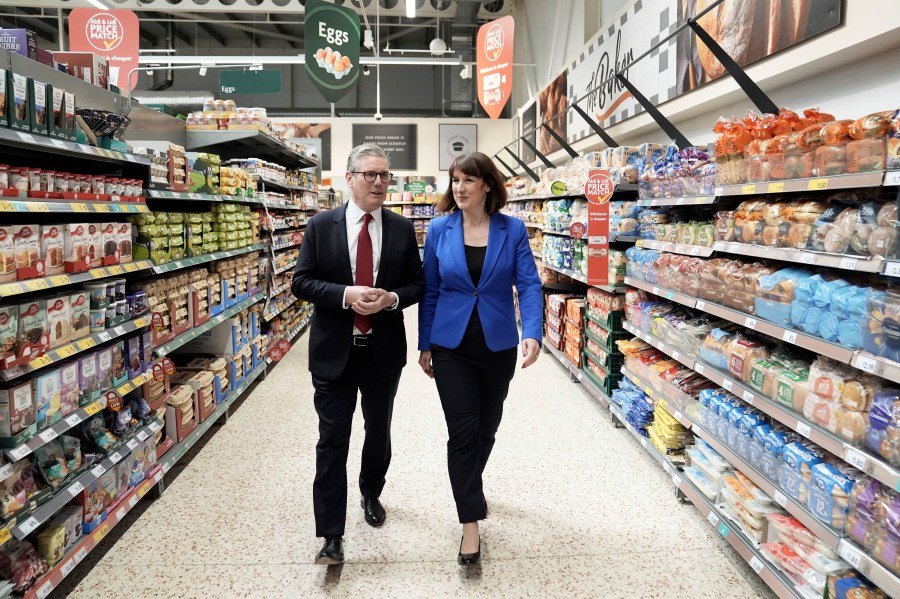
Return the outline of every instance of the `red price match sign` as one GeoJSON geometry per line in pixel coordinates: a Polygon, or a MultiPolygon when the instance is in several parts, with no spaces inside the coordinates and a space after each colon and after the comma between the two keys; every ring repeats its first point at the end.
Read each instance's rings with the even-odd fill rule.
{"type": "Polygon", "coordinates": [[[598,286],[606,286],[609,282],[609,201],[615,189],[615,185],[608,170],[591,170],[584,186],[584,194],[588,200],[588,224],[587,228],[588,248],[588,284],[598,286]]]}

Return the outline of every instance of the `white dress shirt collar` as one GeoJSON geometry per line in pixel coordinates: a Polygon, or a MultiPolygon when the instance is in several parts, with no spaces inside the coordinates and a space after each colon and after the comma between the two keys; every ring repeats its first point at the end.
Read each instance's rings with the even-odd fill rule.
{"type": "MultiPolygon", "coordinates": [[[[346,217],[349,222],[355,224],[361,222],[365,214],[365,213],[351,198],[348,202],[346,217]]],[[[376,225],[380,227],[382,218],[381,210],[380,208],[369,214],[371,214],[376,225]]]]}

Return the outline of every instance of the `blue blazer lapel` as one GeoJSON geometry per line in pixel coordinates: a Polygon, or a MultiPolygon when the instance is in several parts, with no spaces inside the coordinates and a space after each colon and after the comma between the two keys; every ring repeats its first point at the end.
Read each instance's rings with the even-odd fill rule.
{"type": "Polygon", "coordinates": [[[506,223],[502,214],[496,213],[491,216],[487,248],[482,275],[480,279],[479,288],[484,287],[490,276],[494,267],[497,262],[507,238],[506,223]]]}
{"type": "Polygon", "coordinates": [[[340,267],[344,275],[345,282],[350,285],[354,285],[352,270],[349,253],[349,249],[346,226],[346,219],[347,205],[345,204],[340,210],[336,211],[334,220],[335,226],[335,246],[334,251],[340,263],[340,267]]]}
{"type": "Polygon", "coordinates": [[[472,289],[476,288],[469,273],[465,252],[465,245],[464,232],[462,220],[462,213],[458,211],[450,216],[447,222],[447,232],[446,237],[450,252],[457,269],[463,280],[468,282],[472,289]]]}
{"type": "Polygon", "coordinates": [[[383,282],[389,261],[388,258],[392,250],[394,236],[390,234],[391,219],[388,214],[388,210],[381,208],[382,226],[382,235],[381,248],[378,272],[378,276],[374,286],[377,288],[384,288],[383,282]]]}

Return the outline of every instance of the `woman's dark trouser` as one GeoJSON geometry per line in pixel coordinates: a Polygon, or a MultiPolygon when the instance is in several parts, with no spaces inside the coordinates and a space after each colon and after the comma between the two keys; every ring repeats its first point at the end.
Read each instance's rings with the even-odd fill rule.
{"type": "Polygon", "coordinates": [[[432,360],[435,377],[448,429],[448,469],[460,523],[468,523],[484,519],[486,515],[482,483],[482,475],[494,444],[510,382],[514,374],[516,361],[516,348],[494,352],[487,347],[480,323],[476,320],[470,322],[460,345],[453,350],[437,346],[432,346],[432,360]]]}

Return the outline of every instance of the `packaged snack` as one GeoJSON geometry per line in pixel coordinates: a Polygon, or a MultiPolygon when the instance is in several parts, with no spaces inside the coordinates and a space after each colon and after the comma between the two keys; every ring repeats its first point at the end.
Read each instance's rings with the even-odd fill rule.
{"type": "Polygon", "coordinates": [[[791,371],[784,371],[776,378],[775,393],[774,398],[780,403],[798,412],[802,413],[805,404],[807,400],[808,389],[807,385],[808,377],[808,372],[804,371],[797,372],[791,371]]]}
{"type": "Polygon", "coordinates": [[[808,506],[815,517],[838,530],[843,530],[850,503],[849,496],[853,488],[855,480],[832,465],[827,463],[819,463],[812,467],[812,484],[809,497],[808,506]]]}
{"type": "Polygon", "coordinates": [[[65,237],[64,254],[65,262],[69,264],[71,269],[76,272],[90,267],[89,257],[90,257],[91,242],[89,232],[89,225],[86,223],[73,223],[65,225],[65,237]]]}
{"type": "Polygon", "coordinates": [[[896,390],[883,390],[875,395],[869,417],[869,428],[866,441],[869,448],[883,457],[894,466],[900,466],[900,396],[896,390]]]}
{"type": "Polygon", "coordinates": [[[41,371],[32,381],[32,391],[34,399],[36,412],[36,421],[39,431],[43,430],[61,419],[60,406],[60,395],[61,387],[59,369],[52,369],[45,371],[41,371]]]}
{"type": "Polygon", "coordinates": [[[50,349],[50,337],[48,332],[46,304],[45,300],[39,299],[26,302],[19,305],[18,310],[17,357],[32,359],[41,355],[50,349]]]}
{"type": "Polygon", "coordinates": [[[102,258],[109,262],[118,263],[119,259],[118,246],[118,223],[102,223],[100,229],[102,252],[102,258]]]}
{"type": "Polygon", "coordinates": [[[90,333],[90,301],[88,292],[84,291],[77,291],[69,295],[70,317],[70,325],[71,331],[70,340],[75,341],[84,337],[90,333]]]}
{"type": "Polygon", "coordinates": [[[871,584],[855,571],[838,576],[830,577],[827,583],[827,598],[832,599],[885,599],[886,595],[879,589],[871,584]]]}
{"type": "Polygon", "coordinates": [[[18,306],[0,306],[0,360],[10,357],[14,357],[16,353],[17,343],[18,321],[18,306]]]}
{"type": "Polygon", "coordinates": [[[769,354],[768,348],[761,343],[748,339],[737,337],[727,346],[728,358],[728,368],[732,374],[744,382],[750,382],[751,367],[754,360],[768,358],[769,354]]]}
{"type": "Polygon", "coordinates": [[[60,407],[61,417],[65,417],[79,408],[80,389],[79,388],[79,368],[77,360],[62,364],[59,369],[60,377],[60,407]]]}
{"type": "Polygon", "coordinates": [[[113,374],[113,347],[107,347],[102,349],[97,353],[98,359],[98,374],[99,386],[101,390],[112,388],[113,374]]]}
{"type": "Polygon", "coordinates": [[[55,565],[64,555],[66,546],[66,531],[65,526],[58,524],[51,524],[37,535],[37,550],[39,555],[46,560],[49,566],[55,565]]]}
{"type": "Polygon", "coordinates": [[[91,260],[91,267],[95,268],[101,266],[104,253],[104,248],[101,230],[101,223],[88,223],[88,233],[90,245],[89,249],[91,260]]]}
{"type": "Polygon", "coordinates": [[[59,297],[52,297],[47,299],[47,326],[49,334],[51,348],[58,347],[70,341],[71,337],[71,326],[72,320],[70,302],[70,296],[67,294],[59,297]]]}
{"type": "Polygon", "coordinates": [[[822,453],[800,442],[793,442],[784,447],[782,456],[783,464],[779,478],[779,484],[787,494],[804,504],[808,502],[810,489],[812,482],[812,467],[822,462],[822,453]]]}
{"type": "Polygon", "coordinates": [[[65,242],[64,225],[43,225],[41,228],[41,255],[44,259],[45,271],[45,275],[52,275],[61,274],[65,269],[65,242]]]}
{"type": "Polygon", "coordinates": [[[14,234],[14,227],[7,225],[0,225],[0,283],[6,283],[16,281],[16,264],[14,234]]]}
{"type": "Polygon", "coordinates": [[[26,269],[38,269],[30,271],[33,273],[27,278],[44,277],[41,258],[40,225],[13,225],[14,250],[16,266],[16,270],[23,271],[26,269]]]}
{"type": "Polygon", "coordinates": [[[47,561],[38,554],[30,542],[12,539],[0,547],[0,575],[14,584],[14,590],[18,593],[23,593],[27,590],[42,576],[48,571],[47,561]]]}
{"type": "Polygon", "coordinates": [[[35,423],[35,414],[32,387],[30,381],[11,383],[0,386],[0,437],[11,437],[15,436],[35,423]]]}
{"type": "Polygon", "coordinates": [[[101,390],[98,367],[97,352],[93,352],[78,358],[79,378],[79,389],[81,397],[80,403],[85,403],[93,399],[94,395],[101,390]]]}

